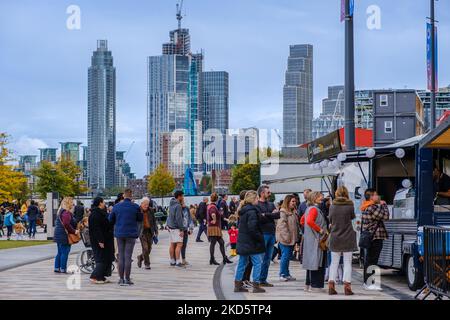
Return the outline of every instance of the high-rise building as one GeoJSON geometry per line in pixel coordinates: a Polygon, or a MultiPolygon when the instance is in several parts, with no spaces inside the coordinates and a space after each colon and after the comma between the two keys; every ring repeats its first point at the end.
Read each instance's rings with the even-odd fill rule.
{"type": "Polygon", "coordinates": [[[99,191],[114,186],[115,182],[116,132],[116,100],[115,96],[116,90],[116,72],[113,63],[112,53],[108,49],[107,40],[97,40],[97,49],[93,53],[88,73],[88,171],[89,185],[92,190],[99,191]]]}
{"type": "Polygon", "coordinates": [[[223,133],[221,134],[226,134],[226,131],[229,127],[229,76],[227,72],[223,71],[209,71],[202,73],[202,82],[203,120],[203,128],[205,131],[209,129],[217,129],[223,133]]]}
{"type": "Polygon", "coordinates": [[[40,148],[40,162],[44,161],[51,162],[53,163],[57,161],[57,148],[40,148]]]}
{"type": "Polygon", "coordinates": [[[33,174],[33,170],[37,168],[37,156],[35,155],[21,155],[23,156],[19,156],[19,161],[18,170],[24,174],[26,176],[28,185],[31,190],[33,190],[33,187],[36,181],[36,177],[33,174]]]}
{"type": "Polygon", "coordinates": [[[211,118],[205,119],[205,113],[215,112],[214,121],[220,123],[219,131],[228,128],[228,76],[227,72],[217,73],[203,73],[203,65],[204,57],[203,53],[191,53],[189,29],[182,28],[179,24],[179,28],[170,32],[170,41],[162,45],[162,55],[148,57],[147,66],[147,169],[150,174],[161,163],[165,163],[171,171],[177,175],[189,167],[195,172],[203,169],[202,144],[202,134],[206,130],[205,125],[211,118]],[[182,159],[167,159],[174,154],[169,149],[180,143],[182,134],[179,130],[183,130],[189,134],[189,138],[182,138],[186,151],[182,154],[182,159]],[[209,101],[208,106],[204,106],[205,101],[204,84],[205,77],[209,85],[207,94],[215,97],[209,101]],[[222,96],[226,90],[226,99],[222,96]],[[226,116],[220,113],[226,111],[226,116]],[[175,137],[171,138],[176,130],[175,137]],[[223,97],[219,100],[217,96],[223,97]]]}
{"type": "MultiPolygon", "coordinates": [[[[344,93],[343,95],[344,86],[330,86],[328,89],[328,98],[322,99],[322,112],[319,117],[313,119],[312,134],[312,140],[316,139],[338,129],[342,128],[345,124],[344,113],[344,93]]],[[[357,90],[355,93],[355,128],[371,129],[373,126],[373,90],[357,90]]]]}
{"type": "Polygon", "coordinates": [[[328,86],[328,97],[322,100],[322,111],[321,115],[333,115],[338,116],[336,115],[344,116],[344,85],[338,85],[336,86],[328,86]]]}
{"type": "Polygon", "coordinates": [[[287,69],[285,76],[285,84],[283,90],[283,140],[284,148],[293,147],[297,149],[298,145],[311,141],[312,135],[313,105],[313,46],[309,44],[304,44],[300,45],[290,45],[290,54],[288,58],[287,69]]]}
{"type": "Polygon", "coordinates": [[[61,148],[61,158],[70,160],[74,162],[78,162],[80,159],[80,148],[81,142],[60,142],[61,148]]]}

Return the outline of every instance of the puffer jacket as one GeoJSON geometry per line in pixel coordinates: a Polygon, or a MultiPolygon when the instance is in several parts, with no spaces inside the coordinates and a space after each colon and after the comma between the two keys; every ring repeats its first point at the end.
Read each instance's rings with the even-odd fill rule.
{"type": "Polygon", "coordinates": [[[263,233],[261,226],[260,215],[259,210],[255,205],[246,204],[239,212],[239,232],[236,249],[239,255],[251,255],[264,253],[266,251],[263,233]]]}

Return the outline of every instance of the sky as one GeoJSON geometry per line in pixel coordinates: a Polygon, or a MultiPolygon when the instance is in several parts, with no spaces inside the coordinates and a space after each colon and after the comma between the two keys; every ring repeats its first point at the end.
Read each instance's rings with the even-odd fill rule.
{"type": "MultiPolygon", "coordinates": [[[[169,31],[176,28],[175,8],[176,0],[0,0],[0,132],[7,132],[11,137],[10,147],[16,155],[37,154],[40,147],[59,147],[59,141],[78,141],[87,144],[87,70],[98,39],[107,39],[116,66],[117,150],[126,150],[135,142],[126,158],[139,178],[146,174],[146,57],[161,54],[161,44],[168,41],[169,31]],[[70,15],[66,11],[70,5],[77,5],[81,10],[79,30],[69,30],[65,24],[70,15]]],[[[230,79],[230,128],[256,127],[282,130],[282,91],[290,45],[308,43],[314,45],[314,114],[319,115],[322,99],[327,96],[327,86],[344,84],[344,24],[339,22],[341,0],[184,0],[182,26],[190,29],[192,52],[205,51],[205,70],[228,71],[230,79]]],[[[426,18],[429,14],[429,0],[355,0],[355,89],[409,88],[426,89],[426,18]],[[369,30],[367,26],[367,10],[373,4],[380,8],[381,29],[369,30]]],[[[436,1],[436,17],[438,21],[439,83],[441,87],[450,85],[450,20],[450,0],[436,1]]]]}

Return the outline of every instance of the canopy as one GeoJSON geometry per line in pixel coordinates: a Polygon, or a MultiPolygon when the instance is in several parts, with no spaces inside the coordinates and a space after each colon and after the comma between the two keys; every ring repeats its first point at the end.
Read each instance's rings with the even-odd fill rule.
{"type": "Polygon", "coordinates": [[[431,148],[443,148],[450,149],[450,117],[447,117],[444,121],[440,123],[441,124],[428,134],[420,143],[420,147],[431,148]]]}

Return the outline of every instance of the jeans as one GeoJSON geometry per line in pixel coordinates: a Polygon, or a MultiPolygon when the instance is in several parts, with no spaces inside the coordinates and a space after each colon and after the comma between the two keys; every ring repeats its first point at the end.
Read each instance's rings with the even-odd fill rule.
{"type": "Polygon", "coordinates": [[[253,267],[253,282],[256,283],[261,283],[260,279],[262,262],[264,254],[256,254],[252,255],[240,255],[239,258],[238,264],[236,269],[235,280],[238,281],[242,281],[244,277],[244,274],[247,264],[248,261],[251,260],[253,267]]]}
{"type": "Polygon", "coordinates": [[[262,262],[260,279],[262,283],[263,283],[267,282],[268,272],[270,265],[274,248],[275,242],[276,242],[275,235],[271,234],[264,234],[264,239],[266,251],[263,257],[263,262],[262,262]]]}
{"type": "Polygon", "coordinates": [[[67,263],[69,254],[71,247],[71,245],[67,244],[63,244],[57,243],[57,254],[55,258],[54,269],[55,271],[66,272],[67,270],[67,263]]]}
{"type": "MultiPolygon", "coordinates": [[[[329,281],[333,281],[336,282],[336,278],[340,261],[341,256],[341,252],[331,252],[331,262],[329,268],[329,281]]],[[[344,268],[343,281],[349,283],[351,283],[352,277],[352,252],[343,252],[344,262],[344,268]]]]}
{"type": "Polygon", "coordinates": [[[31,236],[34,237],[36,233],[36,220],[30,220],[29,223],[28,233],[30,237],[31,236]]]}
{"type": "Polygon", "coordinates": [[[197,235],[196,241],[199,241],[202,234],[203,233],[207,234],[207,226],[202,220],[199,224],[199,227],[197,235]]]}
{"type": "Polygon", "coordinates": [[[132,257],[133,250],[136,240],[135,238],[117,238],[118,252],[119,258],[118,260],[119,278],[123,280],[130,280],[132,257]]]}
{"type": "Polygon", "coordinates": [[[379,257],[382,250],[383,244],[383,240],[379,239],[377,239],[372,241],[372,245],[369,249],[365,249],[364,260],[364,282],[365,284],[370,276],[367,272],[367,269],[372,265],[377,265],[378,263],[379,257]]]}
{"type": "Polygon", "coordinates": [[[13,226],[7,226],[7,237],[10,238],[13,232],[13,226]]]}
{"type": "Polygon", "coordinates": [[[290,276],[289,267],[290,260],[292,255],[293,247],[292,245],[284,245],[280,243],[279,242],[279,247],[281,251],[280,271],[279,275],[281,276],[279,277],[286,277],[290,276]]]}

